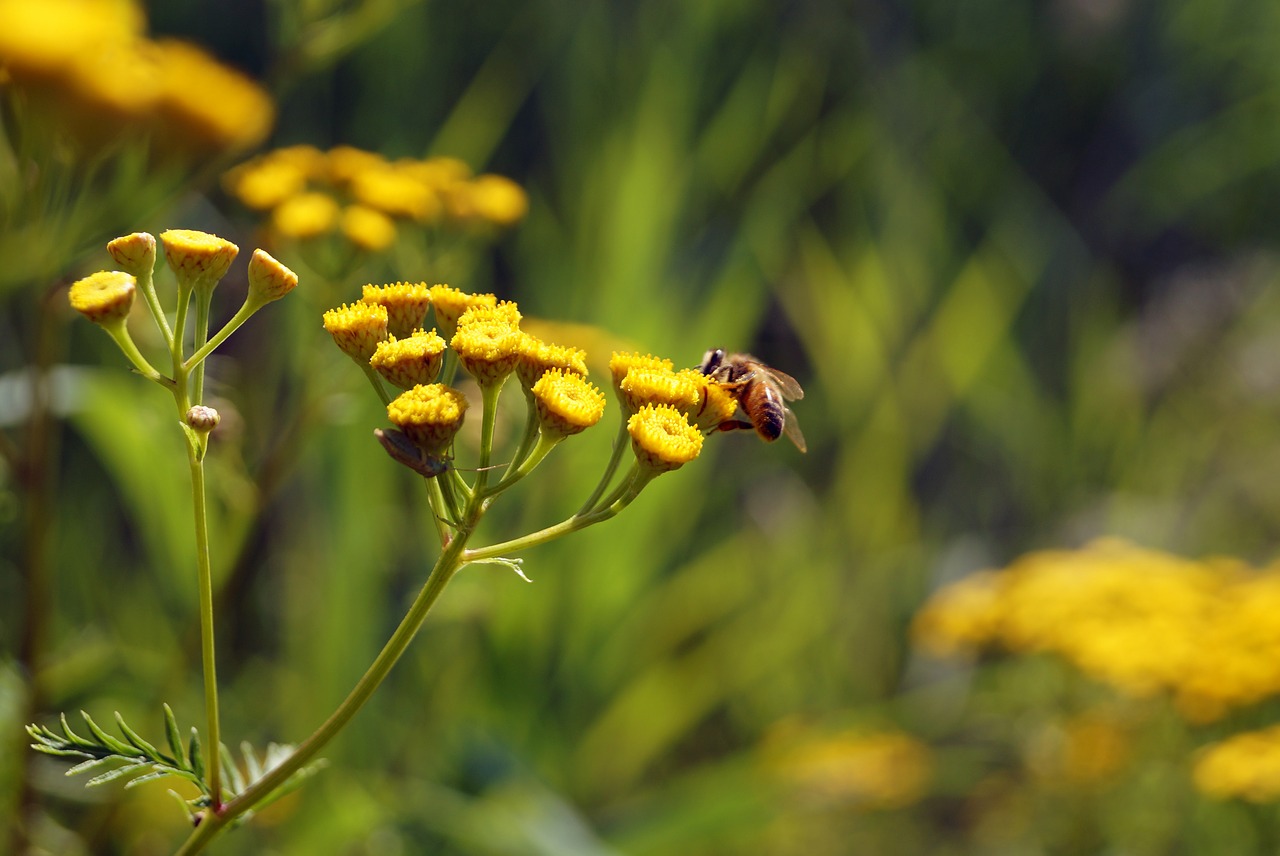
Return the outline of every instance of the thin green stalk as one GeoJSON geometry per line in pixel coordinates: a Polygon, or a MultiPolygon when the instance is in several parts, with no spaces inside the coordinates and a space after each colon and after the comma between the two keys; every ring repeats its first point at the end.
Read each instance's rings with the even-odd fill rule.
{"type": "Polygon", "coordinates": [[[282,763],[223,806],[221,812],[209,812],[175,856],[190,856],[199,852],[230,822],[252,808],[311,760],[352,718],[365,704],[402,655],[421,626],[430,610],[461,565],[465,543],[480,515],[480,502],[469,503],[466,524],[441,555],[427,581],[402,621],[377,657],[347,697],[328,719],[282,763]]]}
{"type": "Polygon", "coordinates": [[[624,480],[625,487],[617,499],[609,505],[585,514],[577,514],[560,523],[515,539],[467,551],[464,555],[464,561],[468,563],[483,561],[508,555],[539,545],[614,517],[630,504],[643,488],[657,474],[650,470],[641,470],[638,463],[624,480]]]}
{"type": "Polygon", "coordinates": [[[188,448],[195,516],[195,529],[197,553],[200,621],[205,703],[208,726],[208,741],[210,762],[207,766],[209,773],[209,787],[214,811],[221,807],[221,764],[217,761],[221,745],[216,670],[212,584],[203,462],[200,451],[189,441],[188,448]]]}
{"type": "Polygon", "coordinates": [[[539,428],[536,404],[531,394],[526,390],[527,416],[524,434],[503,475],[501,481],[505,481],[523,461],[532,448],[539,435],[538,428],[539,428]]]}
{"type": "Polygon", "coordinates": [[[138,287],[158,328],[162,331],[166,344],[171,350],[174,336],[173,330],[170,328],[156,291],[154,283],[154,269],[143,272],[137,279],[138,287]]]}
{"type": "Polygon", "coordinates": [[[435,528],[442,547],[446,545],[450,537],[448,526],[441,518],[446,514],[451,514],[450,519],[456,522],[457,518],[451,512],[444,495],[442,484],[438,478],[425,478],[428,494],[429,506],[431,510],[435,528]]]}
{"type": "Polygon", "coordinates": [[[392,400],[384,385],[382,378],[372,366],[365,362],[360,365],[366,376],[374,388],[384,406],[389,405],[392,400]]]}
{"type": "Polygon", "coordinates": [[[183,364],[184,369],[189,371],[202,362],[264,304],[246,301],[233,317],[211,338],[197,348],[193,354],[183,364]]]}
{"type": "Polygon", "coordinates": [[[498,400],[505,378],[501,382],[482,384],[481,389],[483,405],[481,439],[477,478],[473,490],[475,496],[484,496],[489,475],[488,469],[492,456],[493,437],[496,420],[498,400]]]}
{"type": "Polygon", "coordinates": [[[564,438],[539,433],[537,444],[523,459],[519,465],[513,470],[509,469],[499,482],[484,491],[482,495],[488,497],[498,494],[533,471],[552,449],[556,447],[564,438]]]}
{"type": "Polygon", "coordinates": [[[129,334],[123,320],[119,325],[103,327],[138,372],[148,379],[164,385],[172,383],[156,369],[151,364],[139,350],[129,334]]]}
{"type": "MultiPolygon", "coordinates": [[[[212,296],[212,286],[196,288],[196,309],[193,348],[197,353],[208,343],[208,330],[212,296]]],[[[203,400],[203,385],[205,373],[205,364],[201,361],[196,363],[189,368],[184,364],[184,369],[190,371],[192,379],[192,398],[195,404],[200,404],[203,400]]]]}
{"type": "Polygon", "coordinates": [[[624,417],[619,426],[619,429],[614,441],[611,456],[602,477],[590,496],[578,511],[578,515],[585,514],[594,508],[601,496],[607,488],[615,473],[622,456],[628,436],[627,421],[624,417]]]}

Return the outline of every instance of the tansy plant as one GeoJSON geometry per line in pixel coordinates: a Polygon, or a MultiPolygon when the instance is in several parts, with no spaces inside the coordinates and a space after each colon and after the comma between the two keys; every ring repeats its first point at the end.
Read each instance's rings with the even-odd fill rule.
{"type": "Polygon", "coordinates": [[[195,505],[207,726],[203,744],[195,728],[185,741],[166,706],[166,750],[155,748],[116,716],[123,739],[113,738],[86,715],[87,737],[74,732],[63,718],[60,733],[36,725],[28,727],[39,751],[86,759],[68,772],[100,771],[90,784],[125,778],[132,784],[165,776],[188,779],[202,792],[188,804],[195,829],[178,853],[197,853],[221,831],[298,784],[316,765],[317,754],[361,709],[401,657],[446,586],[468,564],[500,564],[523,575],[518,552],[612,518],[626,508],[652,480],[697,458],[706,436],[733,420],[742,384],[721,383],[697,370],[674,370],[670,360],[630,353],[614,353],[609,363],[619,413],[617,438],[597,485],[576,513],[545,528],[495,543],[473,544],[473,536],[492,502],[533,471],[561,442],[599,423],[606,408],[606,395],[586,378],[585,352],[545,342],[520,329],[521,314],[514,303],[441,285],[405,283],[365,287],[360,300],[325,312],[322,323],[340,349],[360,366],[385,406],[390,426],[372,432],[392,459],[422,476],[441,550],[408,612],[350,694],[314,732],[296,747],[271,747],[264,762],[247,746],[243,771],[220,741],[202,460],[217,414],[200,403],[203,360],[247,317],[294,287],[297,278],[259,249],[249,267],[249,294],[242,309],[219,332],[207,337],[209,296],[235,255],[236,247],[214,236],[189,231],[162,234],[167,259],[179,282],[176,321],[171,329],[151,283],[155,244],[147,234],[113,240],[108,249],[125,271],[96,273],[71,287],[71,305],[109,332],[136,370],[172,393],[187,442],[195,505]],[[170,348],[171,365],[167,374],[154,368],[132,343],[125,323],[135,292],[141,291],[170,348]],[[458,375],[468,375],[478,389],[481,426],[477,459],[467,471],[453,463],[454,440],[470,408],[467,396],[451,384],[458,375]],[[495,449],[495,425],[501,392],[513,375],[522,390],[526,414],[524,431],[512,449],[495,449]],[[188,304],[195,297],[194,325],[188,324],[188,304]],[[195,326],[189,355],[186,344],[188,326],[195,326]]]}

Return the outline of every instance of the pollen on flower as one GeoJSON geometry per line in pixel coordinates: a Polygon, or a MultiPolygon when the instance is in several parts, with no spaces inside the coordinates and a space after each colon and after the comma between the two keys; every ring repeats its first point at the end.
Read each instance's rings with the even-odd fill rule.
{"type": "Polygon", "coordinates": [[[541,377],[532,387],[531,391],[534,397],[540,424],[544,432],[554,436],[569,436],[580,432],[596,424],[602,417],[605,405],[605,396],[599,389],[579,374],[552,368],[544,372],[541,377]]]}
{"type": "Polygon", "coordinates": [[[632,368],[620,383],[621,400],[628,413],[634,413],[647,404],[669,405],[687,415],[697,410],[702,398],[700,387],[689,375],[665,369],[632,368]]]}
{"type": "Polygon", "coordinates": [[[644,405],[629,419],[627,425],[635,455],[641,465],[657,472],[665,472],[677,469],[697,457],[702,449],[703,435],[680,411],[669,405],[644,405]]]}
{"type": "Polygon", "coordinates": [[[248,269],[248,284],[250,298],[265,303],[280,299],[294,289],[298,283],[298,275],[263,250],[259,248],[252,254],[248,269]]]}
{"type": "Polygon", "coordinates": [[[156,256],[156,239],[148,233],[142,232],[119,237],[107,243],[107,251],[120,266],[136,277],[152,273],[156,256]]]}
{"type": "Polygon", "coordinates": [[[518,328],[500,321],[490,321],[459,325],[450,343],[464,368],[483,386],[498,384],[513,371],[517,360],[520,335],[518,328]]]}
{"type": "Polygon", "coordinates": [[[647,354],[614,351],[611,356],[609,366],[615,391],[619,392],[622,381],[631,369],[645,369],[673,371],[673,364],[670,359],[660,358],[647,354]]]}
{"type": "Polygon", "coordinates": [[[172,229],[161,233],[160,240],[164,247],[166,260],[181,285],[188,287],[212,288],[225,274],[238,253],[238,246],[213,234],[195,230],[172,229]]]}
{"type": "Polygon", "coordinates": [[[406,338],[397,338],[393,335],[378,345],[370,361],[373,368],[390,383],[402,389],[410,389],[415,386],[431,384],[435,381],[441,369],[446,342],[434,330],[428,331],[418,330],[406,338]]]}
{"type": "Polygon", "coordinates": [[[553,368],[583,376],[587,375],[586,352],[581,349],[548,343],[529,333],[521,333],[516,371],[522,385],[528,391],[545,372],[553,368]]]}
{"type": "Polygon", "coordinates": [[[330,195],[320,192],[305,192],[289,198],[277,206],[272,212],[271,223],[273,231],[283,237],[298,240],[309,240],[329,232],[333,229],[339,214],[339,204],[330,195]]]}
{"type": "Polygon", "coordinates": [[[492,305],[484,304],[472,306],[466,309],[458,319],[458,327],[474,323],[497,323],[506,324],[513,327],[518,327],[523,317],[519,311],[517,304],[513,301],[503,300],[492,305]]]}
{"type": "Polygon", "coordinates": [[[323,324],[341,350],[363,365],[368,363],[380,342],[388,337],[388,317],[386,308],[380,305],[357,302],[326,311],[323,317],[323,324]]]}
{"type": "Polygon", "coordinates": [[[698,405],[687,414],[697,427],[705,433],[713,431],[722,424],[732,418],[738,407],[737,399],[723,385],[712,380],[696,370],[684,370],[680,374],[689,378],[698,390],[700,399],[698,405]]]}
{"type": "Polygon", "coordinates": [[[442,384],[435,383],[412,387],[388,404],[387,411],[390,421],[420,447],[430,454],[438,454],[446,449],[462,424],[467,404],[465,396],[456,390],[442,384]]]}
{"type": "Polygon", "coordinates": [[[362,301],[366,303],[377,303],[383,305],[388,310],[388,330],[394,336],[404,338],[420,327],[431,305],[429,289],[424,282],[414,283],[397,282],[392,284],[380,285],[366,284],[362,291],[362,301]]]}
{"type": "Polygon", "coordinates": [[[394,221],[384,213],[364,205],[350,205],[343,209],[339,225],[344,236],[357,248],[369,253],[380,252],[388,248],[396,241],[397,229],[394,221]]]}
{"type": "Polygon", "coordinates": [[[467,309],[477,306],[495,306],[497,301],[493,294],[470,294],[445,284],[435,284],[430,289],[430,298],[435,310],[437,326],[444,337],[451,338],[456,330],[459,318],[467,309]]]}
{"type": "Polygon", "coordinates": [[[72,308],[96,324],[105,325],[122,323],[127,316],[133,304],[136,292],[136,279],[131,274],[118,271],[100,271],[75,282],[69,290],[69,301],[72,308]]]}

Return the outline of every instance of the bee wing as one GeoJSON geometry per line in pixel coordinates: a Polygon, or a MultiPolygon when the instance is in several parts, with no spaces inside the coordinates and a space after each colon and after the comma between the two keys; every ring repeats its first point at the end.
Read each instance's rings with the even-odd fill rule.
{"type": "Polygon", "coordinates": [[[786,373],[776,369],[770,368],[770,374],[785,398],[789,400],[799,400],[804,398],[804,391],[800,385],[793,377],[786,373]]]}
{"type": "Polygon", "coordinates": [[[806,443],[794,413],[789,408],[785,408],[784,434],[797,448],[802,454],[807,451],[806,443]]]}

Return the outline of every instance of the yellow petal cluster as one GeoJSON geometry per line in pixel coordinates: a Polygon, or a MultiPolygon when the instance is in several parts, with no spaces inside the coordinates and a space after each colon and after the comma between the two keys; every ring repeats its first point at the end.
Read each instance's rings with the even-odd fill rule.
{"type": "Polygon", "coordinates": [[[358,302],[325,311],[323,318],[324,328],[329,332],[340,349],[361,364],[368,364],[378,345],[388,337],[388,316],[386,308],[378,304],[358,302]]]}
{"type": "MultiPolygon", "coordinates": [[[[646,405],[669,405],[686,415],[697,411],[702,401],[702,391],[697,380],[691,375],[700,375],[696,372],[675,372],[668,369],[631,368],[620,383],[621,400],[628,413],[634,413],[646,405]]],[[[705,382],[700,385],[705,388],[705,382]]]]}
{"type": "Polygon", "coordinates": [[[1207,796],[1218,799],[1234,798],[1257,803],[1272,802],[1280,798],[1280,724],[1255,731],[1243,732],[1204,748],[1194,764],[1193,777],[1196,788],[1207,796]]]}
{"type": "Polygon", "coordinates": [[[468,402],[461,392],[444,385],[436,383],[416,386],[400,395],[388,405],[387,411],[390,421],[420,447],[430,454],[437,455],[446,450],[462,424],[468,402]]]}
{"type": "Polygon", "coordinates": [[[548,343],[528,333],[522,333],[516,369],[517,374],[522,386],[529,391],[545,371],[555,368],[567,373],[573,373],[583,376],[587,375],[586,354],[582,349],[548,343]]]}
{"type": "Polygon", "coordinates": [[[627,425],[636,458],[644,468],[657,472],[667,472],[677,469],[697,457],[702,449],[703,436],[678,409],[665,404],[643,406],[629,418],[627,425]]]}
{"type": "MultiPolygon", "coordinates": [[[[513,226],[526,215],[528,204],[523,189],[509,179],[491,174],[474,177],[463,162],[450,158],[391,160],[379,154],[349,146],[337,146],[325,152],[311,147],[295,146],[268,152],[233,168],[223,176],[223,187],[247,207],[267,214],[280,237],[308,241],[327,233],[335,221],[350,244],[370,253],[390,248],[402,228],[444,228],[482,224],[503,228],[513,226]],[[327,197],[332,212],[325,228],[289,228],[293,224],[315,222],[299,217],[299,211],[280,211],[295,199],[317,195],[327,197]]],[[[319,210],[314,199],[305,208],[319,210]]]]}
{"type": "Polygon", "coordinates": [[[446,344],[434,329],[430,331],[418,330],[406,338],[397,338],[394,334],[378,345],[370,360],[371,366],[384,378],[395,386],[407,390],[419,385],[429,385],[437,379],[442,366],[446,344]]]}
{"type": "Polygon", "coordinates": [[[265,303],[280,299],[294,289],[298,283],[298,275],[281,263],[265,251],[259,248],[252,254],[247,273],[250,299],[265,303]]]}
{"type": "Polygon", "coordinates": [[[35,104],[82,145],[96,149],[128,135],[140,140],[150,137],[154,152],[190,159],[242,151],[262,142],[274,122],[274,106],[268,94],[251,79],[220,63],[199,47],[169,39],[151,40],[145,37],[146,21],[140,5],[123,0],[0,0],[0,63],[12,83],[30,93],[35,104]]]}
{"type": "Polygon", "coordinates": [[[430,292],[425,282],[411,283],[397,282],[383,285],[366,284],[362,290],[362,301],[366,303],[375,303],[384,306],[388,313],[388,328],[391,335],[403,338],[411,335],[414,331],[422,326],[426,315],[431,307],[430,292]]]}
{"type": "Polygon", "coordinates": [[[456,330],[460,317],[470,308],[481,306],[495,306],[497,302],[495,295],[487,293],[471,294],[452,287],[446,284],[435,284],[430,289],[430,298],[435,311],[436,323],[443,336],[451,338],[456,330]]]}
{"type": "Polygon", "coordinates": [[[546,371],[531,388],[541,428],[548,435],[561,437],[576,434],[598,423],[604,412],[605,396],[597,387],[578,374],[553,368],[546,371]]]}
{"type": "Polygon", "coordinates": [[[673,364],[670,359],[660,358],[647,354],[614,351],[611,355],[609,367],[615,392],[621,395],[620,388],[623,381],[629,372],[634,369],[641,370],[673,371],[673,364]]]}
{"type": "Polygon", "coordinates": [[[134,301],[136,292],[136,280],[131,274],[118,271],[101,271],[74,282],[69,291],[69,301],[72,308],[96,324],[105,325],[122,323],[129,313],[134,301]]]}
{"type": "Polygon", "coordinates": [[[1280,565],[1256,571],[1226,560],[1194,561],[1108,539],[1071,551],[1041,551],[1022,557],[1007,568],[971,576],[941,590],[917,613],[912,630],[918,646],[945,655],[996,645],[1015,652],[1059,654],[1087,674],[1133,696],[1168,692],[1184,716],[1197,723],[1219,719],[1231,710],[1280,693],[1280,565]]]}
{"type": "Polygon", "coordinates": [[[306,240],[316,238],[333,230],[339,216],[339,205],[331,196],[316,192],[305,192],[286,198],[275,207],[271,214],[271,227],[277,235],[299,240],[306,240]]]}
{"type": "Polygon", "coordinates": [[[520,330],[513,325],[499,321],[485,321],[459,325],[450,343],[463,367],[483,386],[492,386],[500,383],[515,369],[520,341],[520,330]]]}

